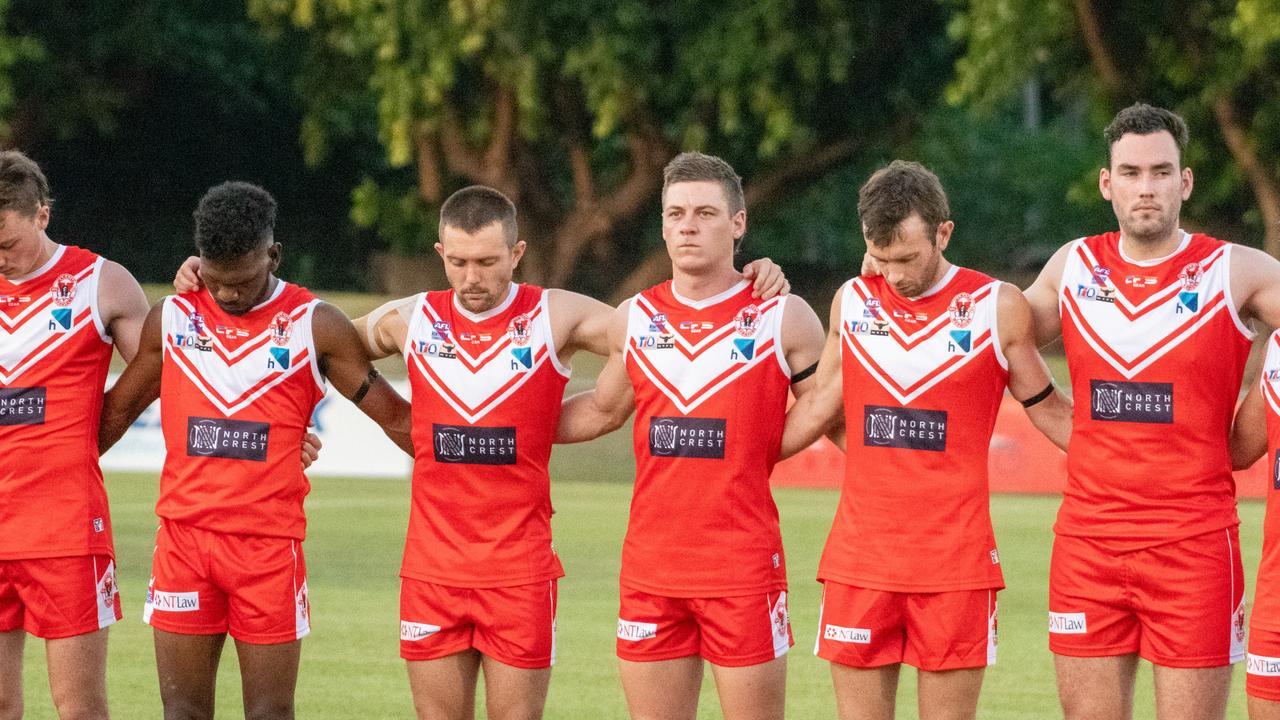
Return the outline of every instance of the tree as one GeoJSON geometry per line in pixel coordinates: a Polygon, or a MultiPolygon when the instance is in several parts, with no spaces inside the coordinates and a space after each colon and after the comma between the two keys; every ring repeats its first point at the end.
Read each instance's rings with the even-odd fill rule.
{"type": "Polygon", "coordinates": [[[1096,125],[1137,98],[1172,108],[1185,115],[1194,132],[1188,161],[1197,171],[1197,190],[1191,207],[1203,217],[1239,218],[1239,224],[1261,229],[1263,249],[1280,257],[1280,0],[1200,0],[1178,3],[1147,2],[1109,3],[1098,0],[963,0],[963,11],[952,26],[953,34],[967,44],[951,92],[953,99],[983,104],[1009,95],[1028,77],[1039,76],[1063,98],[1085,97],[1093,104],[1096,125]],[[1252,207],[1240,200],[1246,191],[1254,198],[1252,207]]]}
{"type": "MultiPolygon", "coordinates": [[[[309,40],[309,62],[300,86],[309,103],[303,139],[313,160],[360,130],[361,107],[376,104],[378,133],[391,167],[411,167],[412,201],[388,201],[369,183],[357,195],[357,217],[387,223],[387,208],[419,215],[416,222],[398,222],[400,233],[430,231],[429,213],[452,188],[469,182],[491,185],[511,196],[520,208],[520,233],[530,243],[525,278],[561,286],[588,270],[617,277],[622,252],[649,252],[617,287],[622,295],[656,278],[667,266],[664,255],[632,230],[655,215],[661,168],[679,149],[703,149],[726,157],[746,179],[749,208],[758,211],[796,193],[833,170],[909,134],[919,114],[933,103],[952,60],[944,29],[947,11],[929,0],[848,3],[843,0],[399,0],[249,0],[251,13],[275,34],[301,33],[309,40]]],[[[400,236],[400,247],[421,247],[422,240],[400,236]]]]}

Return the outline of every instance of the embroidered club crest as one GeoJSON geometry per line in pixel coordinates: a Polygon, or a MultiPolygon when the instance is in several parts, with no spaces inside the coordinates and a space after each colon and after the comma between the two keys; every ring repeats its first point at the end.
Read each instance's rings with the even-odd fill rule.
{"type": "Polygon", "coordinates": [[[1190,292],[1196,290],[1201,282],[1203,277],[1203,271],[1198,263],[1190,263],[1183,268],[1179,274],[1179,279],[1182,285],[1184,291],[1190,292]]]}
{"type": "Polygon", "coordinates": [[[271,334],[272,341],[279,346],[283,346],[287,344],[291,336],[293,324],[293,319],[288,313],[280,312],[274,316],[269,327],[271,334]]]}
{"type": "Polygon", "coordinates": [[[759,320],[760,312],[757,306],[753,304],[745,307],[739,312],[735,319],[738,334],[744,337],[751,337],[755,335],[759,328],[759,320]]]}
{"type": "Polygon", "coordinates": [[[53,303],[60,307],[65,307],[70,305],[74,299],[76,284],[74,276],[67,274],[61,274],[54,282],[51,288],[51,292],[53,303]]]}
{"type": "Polygon", "coordinates": [[[967,328],[972,321],[974,316],[974,301],[972,296],[964,291],[954,296],[948,308],[952,323],[958,328],[967,328]]]}
{"type": "Polygon", "coordinates": [[[513,318],[509,325],[508,331],[511,337],[512,343],[517,346],[522,346],[527,345],[530,341],[530,317],[526,314],[522,314],[513,318]]]}

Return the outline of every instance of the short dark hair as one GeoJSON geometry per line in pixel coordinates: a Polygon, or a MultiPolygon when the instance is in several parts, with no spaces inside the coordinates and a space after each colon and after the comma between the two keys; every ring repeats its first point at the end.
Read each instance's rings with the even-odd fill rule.
{"type": "Polygon", "coordinates": [[[678,155],[667,164],[663,171],[663,180],[662,195],[664,199],[670,185],[682,182],[710,181],[719,182],[726,198],[730,215],[745,209],[745,199],[741,179],[727,162],[718,157],[697,152],[685,152],[678,155]]]}
{"type": "Polygon", "coordinates": [[[930,240],[936,243],[936,228],[951,218],[948,199],[937,176],[918,162],[896,160],[877,171],[859,189],[858,212],[867,240],[879,247],[888,246],[896,239],[898,226],[913,214],[918,214],[930,231],[930,240]]]}
{"type": "Polygon", "coordinates": [[[518,240],[517,210],[513,202],[504,194],[494,188],[478,185],[473,185],[459,190],[446,199],[440,210],[440,232],[446,226],[456,228],[472,235],[495,222],[501,222],[506,243],[510,247],[514,247],[518,240]]]}
{"type": "Polygon", "coordinates": [[[1178,149],[1180,165],[1189,137],[1187,126],[1182,117],[1171,111],[1140,102],[1136,102],[1118,113],[1103,132],[1107,150],[1106,156],[1108,168],[1112,162],[1111,147],[1126,134],[1149,135],[1163,131],[1169,133],[1175,141],[1178,149]]]}
{"type": "Polygon", "coordinates": [[[0,212],[12,210],[28,217],[35,214],[41,206],[51,205],[52,201],[47,179],[37,164],[22,152],[16,150],[0,151],[0,212]]]}
{"type": "Polygon", "coordinates": [[[216,262],[235,260],[257,250],[272,239],[276,217],[277,205],[271,194],[261,187],[249,182],[224,182],[212,188],[201,198],[193,214],[195,221],[195,244],[201,257],[216,262]]]}

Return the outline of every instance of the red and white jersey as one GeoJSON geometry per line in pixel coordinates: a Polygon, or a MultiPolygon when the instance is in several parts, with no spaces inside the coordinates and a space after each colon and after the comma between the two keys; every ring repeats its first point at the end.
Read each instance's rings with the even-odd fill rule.
{"type": "Polygon", "coordinates": [[[996,417],[1008,380],[1007,363],[1001,351],[997,319],[999,281],[972,270],[954,267],[930,291],[915,299],[901,297],[883,277],[858,277],[841,288],[840,331],[847,440],[845,477],[838,509],[819,567],[819,578],[865,588],[903,592],[936,592],[1004,587],[989,511],[988,452],[996,417]]]}
{"type": "Polygon", "coordinates": [[[623,546],[621,586],[654,594],[678,597],[724,596],[785,589],[786,578],[778,515],[767,480],[779,454],[790,380],[781,340],[785,296],[764,301],[753,299],[746,280],[715,296],[698,302],[680,297],[669,280],[632,298],[623,358],[635,393],[634,448],[637,472],[628,530],[623,546]]]}
{"type": "Polygon", "coordinates": [[[112,349],[98,306],[99,283],[104,260],[92,252],[71,246],[59,246],[48,262],[26,277],[0,280],[0,531],[0,560],[97,554],[114,555],[107,498],[98,461],[97,442],[104,387],[112,349]]]}
{"type": "Polygon", "coordinates": [[[462,309],[452,290],[423,293],[417,300],[403,349],[412,388],[415,456],[410,520],[401,576],[457,587],[493,587],[522,585],[561,577],[564,573],[552,545],[550,518],[552,514],[548,465],[569,370],[561,364],[552,335],[547,291],[535,286],[512,284],[508,297],[495,308],[477,315],[462,309]]]}
{"type": "Polygon", "coordinates": [[[1230,245],[1205,235],[1184,234],[1180,247],[1168,257],[1140,262],[1124,256],[1118,232],[1076,240],[1070,247],[1059,294],[1063,338],[1074,394],[1074,425],[1068,453],[1068,481],[1055,529],[1061,535],[1107,538],[1140,548],[1236,525],[1235,488],[1228,451],[1228,436],[1252,333],[1239,319],[1230,292],[1230,245]]]}
{"type": "Polygon", "coordinates": [[[1280,497],[1280,406],[1280,331],[1275,331],[1266,343],[1266,352],[1259,380],[1266,410],[1267,454],[1264,461],[1269,463],[1271,483],[1267,498],[1262,556],[1258,573],[1252,621],[1253,627],[1271,631],[1280,631],[1280,497]]]}
{"type": "Polygon", "coordinates": [[[156,514],[163,518],[218,532],[303,539],[306,533],[303,501],[310,488],[299,459],[301,441],[314,409],[325,394],[325,381],[320,370],[312,332],[313,312],[320,301],[306,289],[279,280],[270,298],[239,317],[224,312],[205,290],[165,298],[162,319],[164,358],[160,397],[162,426],[167,451],[156,514]]]}

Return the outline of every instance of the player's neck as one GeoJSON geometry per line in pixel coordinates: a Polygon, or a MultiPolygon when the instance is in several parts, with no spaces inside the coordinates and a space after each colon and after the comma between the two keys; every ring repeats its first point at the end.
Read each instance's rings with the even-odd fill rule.
{"type": "Polygon", "coordinates": [[[1174,227],[1170,232],[1156,236],[1143,236],[1121,232],[1120,243],[1120,250],[1125,257],[1138,261],[1146,261],[1162,259],[1172,255],[1179,249],[1185,237],[1184,232],[1176,223],[1174,227]]]}
{"type": "Polygon", "coordinates": [[[60,246],[50,239],[46,233],[42,232],[39,243],[39,252],[33,261],[29,266],[9,275],[5,279],[11,282],[19,282],[33,278],[49,263],[60,246]]]}
{"type": "Polygon", "coordinates": [[[705,272],[693,273],[673,268],[673,288],[678,295],[696,301],[704,300],[720,294],[728,290],[742,280],[742,275],[731,264],[726,267],[709,269],[705,272]]]}

